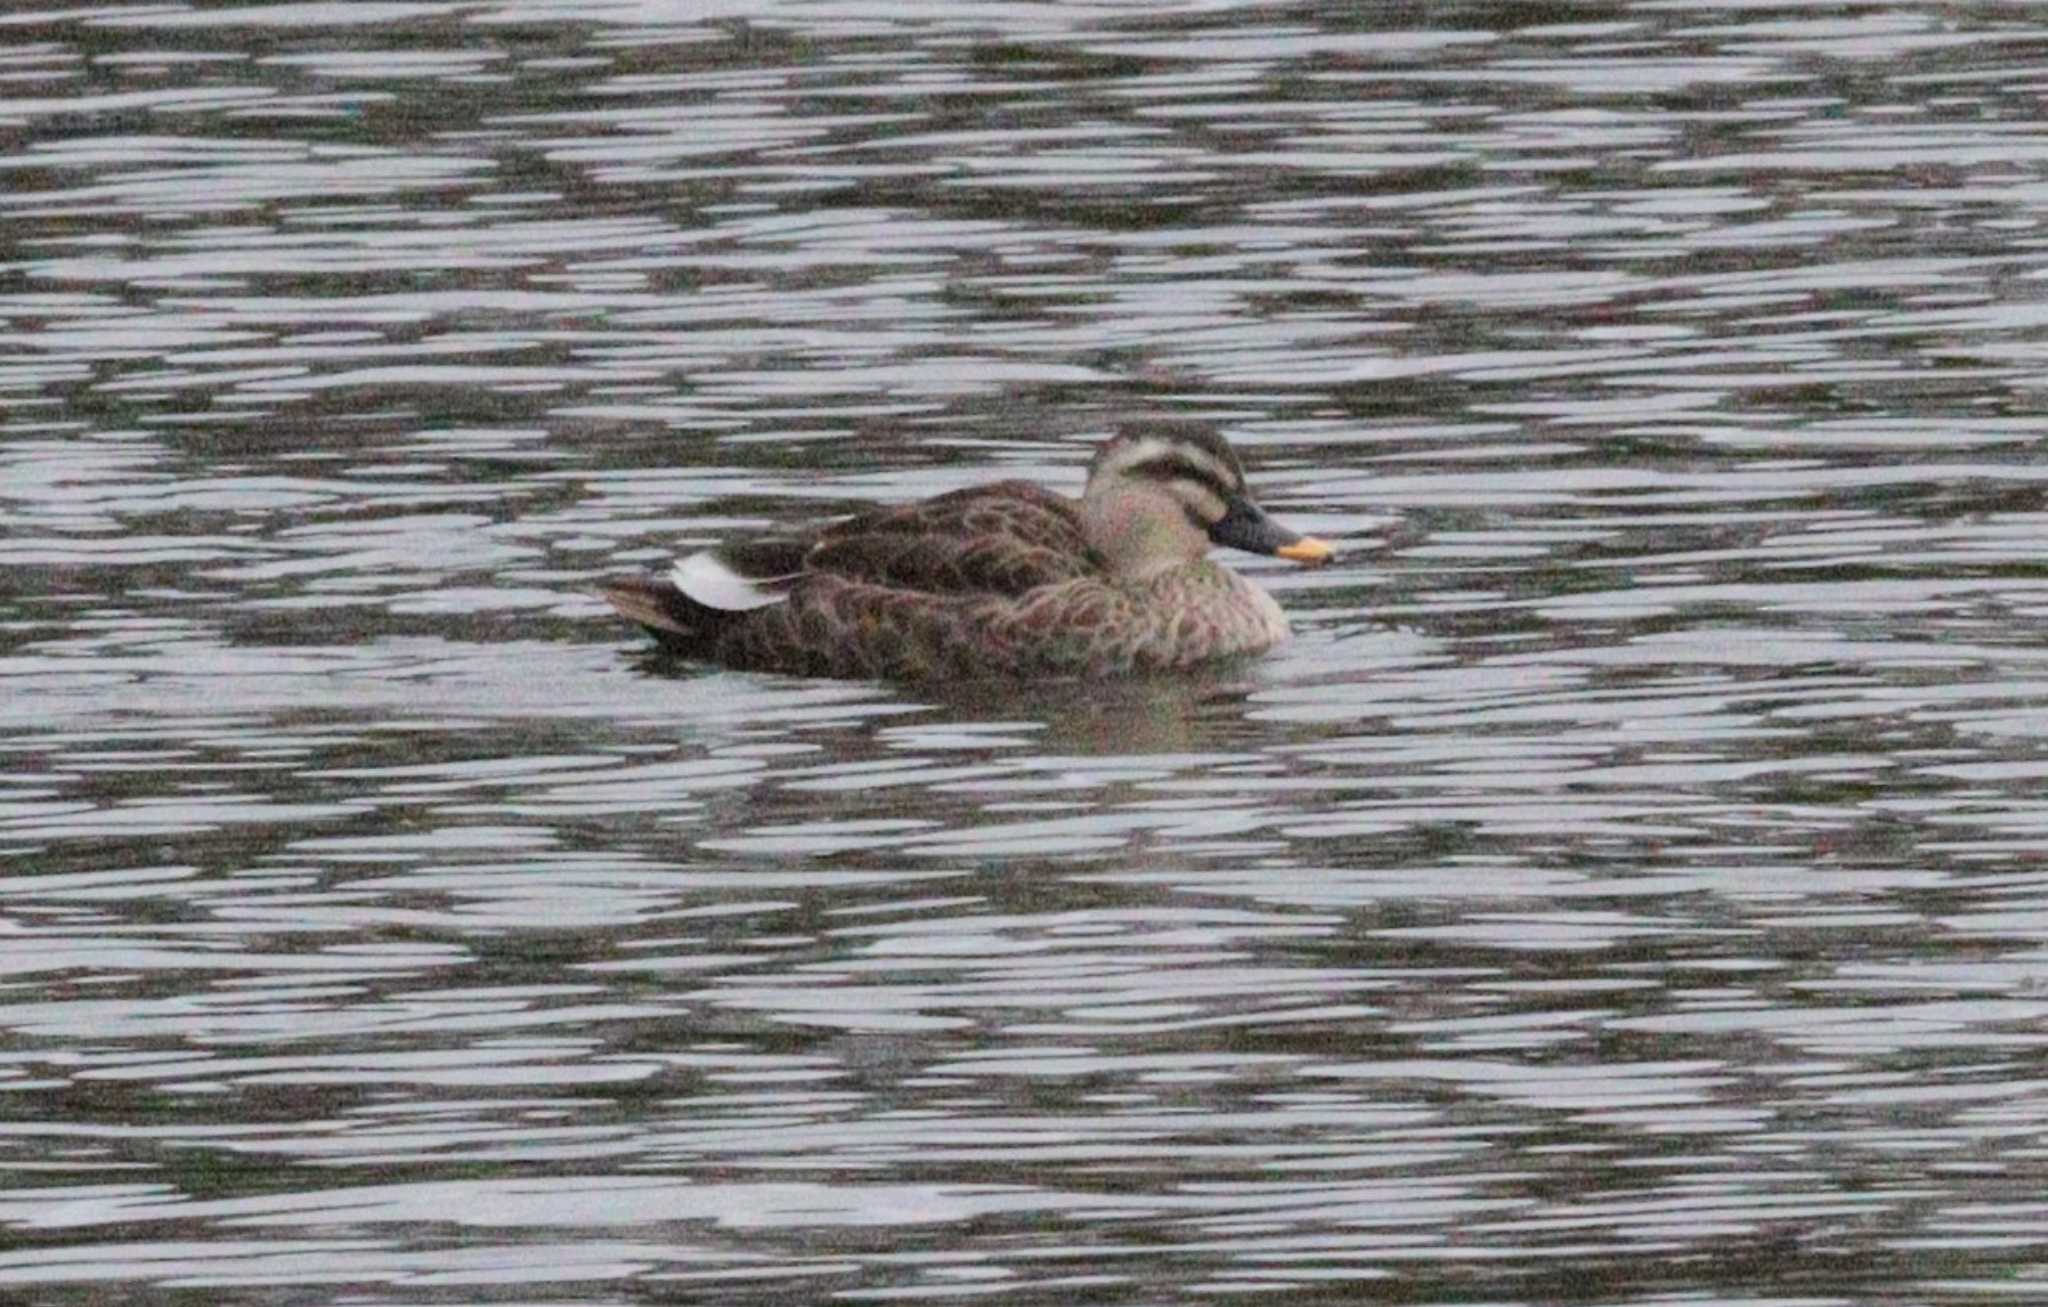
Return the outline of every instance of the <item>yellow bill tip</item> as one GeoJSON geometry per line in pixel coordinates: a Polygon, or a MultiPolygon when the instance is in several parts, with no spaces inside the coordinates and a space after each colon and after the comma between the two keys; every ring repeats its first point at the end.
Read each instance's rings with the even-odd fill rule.
{"type": "Polygon", "coordinates": [[[1304,565],[1317,566],[1327,563],[1335,557],[1334,549],[1325,541],[1312,537],[1304,537],[1275,551],[1278,556],[1304,565]]]}

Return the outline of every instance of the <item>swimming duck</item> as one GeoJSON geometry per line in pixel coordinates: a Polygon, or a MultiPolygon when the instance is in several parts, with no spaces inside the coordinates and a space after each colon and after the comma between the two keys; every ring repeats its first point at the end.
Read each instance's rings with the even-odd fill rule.
{"type": "Polygon", "coordinates": [[[1206,424],[1174,421],[1130,424],[1098,448],[1078,502],[1019,479],[1004,481],[864,514],[798,536],[744,540],[688,555],[666,575],[617,580],[601,591],[618,612],[647,629],[670,653],[734,668],[832,677],[917,680],[945,677],[1088,677],[1187,669],[1213,660],[1262,652],[1289,635],[1287,619],[1268,593],[1206,554],[1217,543],[1317,567],[1333,559],[1331,546],[1281,526],[1254,503],[1235,452],[1206,424]]]}

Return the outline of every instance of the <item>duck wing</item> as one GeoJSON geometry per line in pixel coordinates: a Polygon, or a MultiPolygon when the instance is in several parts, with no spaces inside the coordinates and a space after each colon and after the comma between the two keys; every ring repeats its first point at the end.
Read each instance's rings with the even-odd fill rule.
{"type": "Polygon", "coordinates": [[[909,624],[942,641],[942,627],[965,620],[960,601],[1014,598],[1033,590],[1094,574],[1101,564],[1084,539],[1074,503],[1029,482],[1014,480],[965,489],[914,503],[871,511],[800,536],[762,537],[725,544],[684,557],[668,575],[617,579],[600,590],[613,607],[675,650],[741,665],[772,666],[810,658],[855,630],[909,624]]]}
{"type": "Polygon", "coordinates": [[[828,526],[815,536],[803,560],[802,572],[930,595],[1020,596],[1032,589],[1096,573],[1101,563],[1084,539],[1079,516],[1072,502],[1027,481],[1007,481],[958,491],[903,506],[879,510],[828,526]]]}

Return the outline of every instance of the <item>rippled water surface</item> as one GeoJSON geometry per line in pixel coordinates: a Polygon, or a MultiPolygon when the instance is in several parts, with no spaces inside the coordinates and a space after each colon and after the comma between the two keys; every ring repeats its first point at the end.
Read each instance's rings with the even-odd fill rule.
{"type": "Polygon", "coordinates": [[[1664,0],[1579,6],[549,2],[8,5],[0,24],[0,1297],[39,1302],[1218,1302],[2027,1302],[2048,1294],[2048,462],[2047,28],[2031,6],[1664,0]],[[1294,615],[1297,639],[1259,664],[1178,682],[917,689],[657,664],[592,590],[692,544],[1016,474],[1073,491],[1094,440],[1139,411],[1206,416],[1232,436],[1270,508],[1346,550],[1327,571],[1240,560],[1294,615]]]}

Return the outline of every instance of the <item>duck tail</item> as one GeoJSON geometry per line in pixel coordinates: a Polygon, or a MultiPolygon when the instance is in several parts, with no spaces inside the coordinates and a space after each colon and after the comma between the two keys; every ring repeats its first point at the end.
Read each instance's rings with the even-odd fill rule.
{"type": "Polygon", "coordinates": [[[622,616],[646,629],[664,643],[682,645],[694,643],[709,634],[702,622],[706,610],[688,599],[672,582],[657,577],[632,577],[609,581],[598,592],[622,616]]]}
{"type": "Polygon", "coordinates": [[[668,574],[617,578],[603,584],[598,592],[619,614],[640,625],[669,648],[688,652],[713,642],[753,610],[783,602],[802,575],[811,542],[799,539],[766,539],[697,552],[680,559],[668,574]]]}

